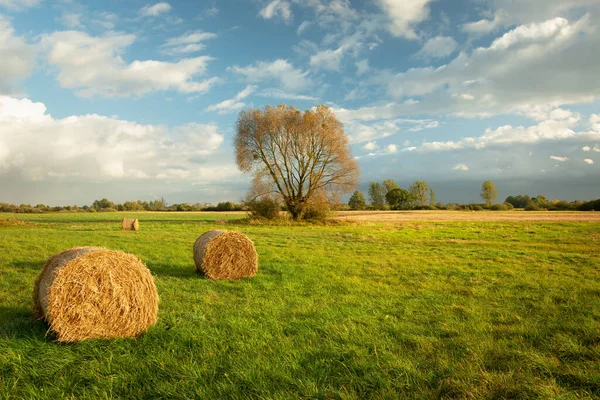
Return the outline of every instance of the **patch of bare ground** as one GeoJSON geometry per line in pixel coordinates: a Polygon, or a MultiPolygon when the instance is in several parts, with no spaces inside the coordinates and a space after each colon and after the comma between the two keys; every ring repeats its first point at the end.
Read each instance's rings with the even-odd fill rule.
{"type": "Polygon", "coordinates": [[[510,222],[600,222],[600,212],[557,211],[547,212],[512,211],[506,212],[484,211],[472,212],[474,211],[341,211],[336,213],[334,219],[341,221],[366,222],[390,222],[413,221],[487,221],[510,222]]]}

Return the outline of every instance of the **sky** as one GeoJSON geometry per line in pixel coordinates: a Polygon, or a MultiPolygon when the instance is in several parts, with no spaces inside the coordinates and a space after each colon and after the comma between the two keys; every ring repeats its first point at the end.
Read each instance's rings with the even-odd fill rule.
{"type": "Polygon", "coordinates": [[[370,181],[393,179],[406,188],[413,180],[427,180],[441,202],[478,202],[481,182],[492,179],[499,190],[499,200],[519,193],[571,200],[600,198],[600,0],[229,0],[149,2],[145,0],[0,0],[0,202],[82,206],[104,197],[117,201],[164,198],[168,203],[240,201],[251,181],[236,168],[233,147],[236,119],[240,110],[284,103],[304,110],[326,103],[343,123],[361,170],[359,190],[366,192],[370,181]]]}

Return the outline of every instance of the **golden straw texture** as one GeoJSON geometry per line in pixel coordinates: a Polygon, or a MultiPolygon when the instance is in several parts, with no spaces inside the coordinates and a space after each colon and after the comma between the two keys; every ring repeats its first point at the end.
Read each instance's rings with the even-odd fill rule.
{"type": "Polygon", "coordinates": [[[254,276],[257,272],[258,268],[258,256],[253,243],[249,238],[242,233],[216,230],[212,230],[197,238],[193,250],[196,269],[210,279],[230,279],[254,276]]]}
{"type": "Polygon", "coordinates": [[[45,318],[60,342],[75,342],[88,339],[99,339],[129,337],[137,336],[156,323],[158,310],[158,296],[152,275],[145,265],[132,254],[101,248],[85,247],[71,249],[51,257],[45,264],[35,283],[34,292],[34,307],[37,318],[45,318]]]}
{"type": "Polygon", "coordinates": [[[124,230],[131,230],[138,231],[139,229],[139,221],[140,220],[136,219],[123,218],[121,225],[121,229],[124,230]]]}

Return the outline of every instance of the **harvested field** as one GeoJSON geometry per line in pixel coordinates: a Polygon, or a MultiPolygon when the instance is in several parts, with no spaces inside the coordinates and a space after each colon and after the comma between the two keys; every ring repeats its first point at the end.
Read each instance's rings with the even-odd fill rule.
{"type": "Polygon", "coordinates": [[[495,211],[442,211],[342,211],[335,214],[335,219],[343,221],[370,222],[390,222],[413,221],[481,221],[512,222],[600,222],[600,212],[544,211],[540,212],[520,211],[497,212],[495,211]]]}

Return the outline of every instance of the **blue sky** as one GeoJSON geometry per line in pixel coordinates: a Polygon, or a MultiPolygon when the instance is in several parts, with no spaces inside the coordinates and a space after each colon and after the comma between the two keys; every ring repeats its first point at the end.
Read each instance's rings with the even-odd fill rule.
{"type": "Polygon", "coordinates": [[[90,204],[95,198],[108,197],[116,201],[165,197],[169,203],[240,200],[249,182],[235,167],[232,145],[236,116],[240,109],[284,102],[305,110],[323,102],[332,108],[344,125],[361,168],[361,191],[373,180],[394,179],[404,187],[416,180],[428,180],[441,202],[477,201],[482,180],[494,179],[502,197],[521,193],[573,200],[599,198],[600,132],[600,51],[600,2],[596,0],[377,0],[365,2],[342,0],[235,0],[150,2],[144,1],[0,0],[0,200],[15,203],[90,204]]]}

